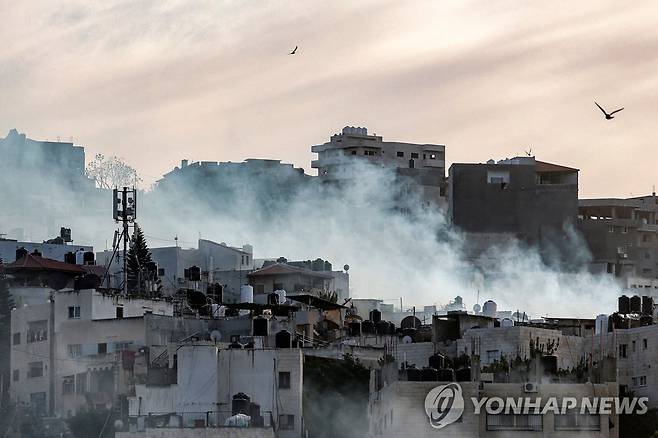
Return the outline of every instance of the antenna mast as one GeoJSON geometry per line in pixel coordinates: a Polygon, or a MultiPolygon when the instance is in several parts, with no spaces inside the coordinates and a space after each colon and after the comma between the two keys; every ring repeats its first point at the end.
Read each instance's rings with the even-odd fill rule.
{"type": "Polygon", "coordinates": [[[127,274],[127,250],[129,235],[129,224],[133,224],[136,218],[137,198],[137,192],[135,188],[130,189],[124,186],[122,190],[115,188],[113,191],[113,217],[117,223],[121,222],[123,230],[120,237],[123,241],[123,295],[127,296],[128,291],[127,274]]]}

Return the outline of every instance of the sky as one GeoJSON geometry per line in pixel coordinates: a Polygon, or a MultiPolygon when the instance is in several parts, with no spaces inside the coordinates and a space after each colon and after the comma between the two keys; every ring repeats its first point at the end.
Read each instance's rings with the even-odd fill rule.
{"type": "Polygon", "coordinates": [[[139,171],[147,185],[183,160],[240,161],[246,158],[271,158],[291,162],[312,174],[310,145],[322,143],[345,125],[366,126],[387,140],[445,144],[448,162],[482,162],[519,155],[530,149],[538,159],[580,168],[580,197],[624,197],[648,194],[658,182],[658,154],[653,135],[658,124],[658,2],[652,1],[385,1],[201,1],[44,1],[16,2],[0,0],[4,20],[0,31],[0,137],[13,127],[35,139],[69,140],[86,147],[88,160],[96,153],[120,156],[139,171]],[[594,99],[608,109],[626,108],[608,122],[594,105],[594,99]],[[297,55],[287,55],[298,44],[297,55]]]}

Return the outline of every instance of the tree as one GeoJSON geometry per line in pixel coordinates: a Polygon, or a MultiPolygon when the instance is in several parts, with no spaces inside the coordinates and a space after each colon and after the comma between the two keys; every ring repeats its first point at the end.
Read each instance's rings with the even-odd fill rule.
{"type": "Polygon", "coordinates": [[[11,310],[14,305],[8,286],[4,270],[4,265],[0,257],[0,377],[2,384],[0,388],[0,398],[4,398],[6,389],[10,380],[10,363],[9,363],[11,344],[11,310]]]}
{"type": "Polygon", "coordinates": [[[115,156],[107,158],[102,154],[97,154],[91,162],[86,166],[86,175],[95,181],[98,188],[111,189],[117,187],[124,187],[135,186],[141,181],[135,169],[127,164],[122,159],[115,156]]]}
{"type": "Polygon", "coordinates": [[[130,246],[127,257],[128,290],[135,292],[142,292],[146,290],[146,282],[149,280],[159,283],[157,276],[157,272],[152,272],[151,268],[152,262],[151,254],[142,231],[138,224],[135,224],[135,228],[130,242],[130,246]]]}

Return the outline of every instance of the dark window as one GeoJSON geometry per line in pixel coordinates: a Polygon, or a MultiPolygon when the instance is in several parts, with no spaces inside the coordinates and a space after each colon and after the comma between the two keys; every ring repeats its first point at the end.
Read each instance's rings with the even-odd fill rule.
{"type": "Polygon", "coordinates": [[[13,381],[15,382],[19,381],[20,377],[20,371],[18,369],[14,369],[16,370],[13,370],[13,381]]]}
{"type": "Polygon", "coordinates": [[[419,154],[417,153],[411,153],[411,158],[419,158],[419,154]]]}
{"type": "Polygon", "coordinates": [[[107,354],[107,343],[99,343],[98,346],[98,354],[107,354]]]}
{"type": "Polygon", "coordinates": [[[75,391],[75,378],[74,374],[69,376],[65,376],[63,379],[63,383],[62,390],[63,394],[73,394],[75,391]]]}
{"type": "Polygon", "coordinates": [[[415,163],[413,159],[410,159],[409,162],[409,168],[415,168],[415,163]]]}
{"type": "Polygon", "coordinates": [[[123,318],[124,314],[124,310],[123,307],[116,307],[116,318],[119,319],[123,318]]]}
{"type": "Polygon", "coordinates": [[[76,319],[80,318],[80,306],[69,306],[68,309],[68,315],[69,319],[76,319]]]}
{"type": "Polygon", "coordinates": [[[39,361],[41,362],[33,362],[28,364],[29,368],[28,377],[31,378],[42,377],[43,375],[43,362],[39,361]]]}
{"type": "Polygon", "coordinates": [[[294,428],[294,415],[279,415],[279,430],[293,430],[294,428]]]}
{"type": "Polygon", "coordinates": [[[263,294],[265,293],[264,289],[264,285],[262,284],[258,284],[256,285],[255,286],[255,292],[258,294],[263,294]]]}
{"type": "Polygon", "coordinates": [[[291,376],[290,372],[279,372],[279,382],[278,387],[281,389],[290,389],[291,385],[291,376]]]}
{"type": "Polygon", "coordinates": [[[543,429],[542,415],[536,414],[503,414],[487,414],[486,419],[486,431],[502,431],[506,430],[511,431],[542,431],[543,429]]]}
{"type": "Polygon", "coordinates": [[[357,151],[353,150],[351,153],[352,155],[356,155],[357,153],[357,151]]]}
{"type": "Polygon", "coordinates": [[[33,343],[37,342],[46,341],[48,332],[47,329],[47,320],[42,320],[40,321],[34,321],[28,323],[27,337],[27,343],[33,343]]]}
{"type": "Polygon", "coordinates": [[[158,268],[158,276],[163,277],[161,276],[165,276],[165,269],[163,268],[158,268]]]}
{"type": "Polygon", "coordinates": [[[397,157],[404,157],[404,152],[398,151],[397,153],[397,157]]]}
{"type": "Polygon", "coordinates": [[[21,341],[21,339],[20,332],[13,334],[13,345],[20,345],[21,341]]]}
{"type": "Polygon", "coordinates": [[[622,358],[626,358],[627,356],[627,344],[620,344],[619,347],[619,356],[622,358]]]}
{"type": "Polygon", "coordinates": [[[282,283],[274,283],[273,285],[273,289],[274,291],[279,290],[283,290],[284,288],[282,283]]]}
{"type": "Polygon", "coordinates": [[[648,341],[647,339],[643,339],[643,349],[647,349],[648,347],[648,341]]]}

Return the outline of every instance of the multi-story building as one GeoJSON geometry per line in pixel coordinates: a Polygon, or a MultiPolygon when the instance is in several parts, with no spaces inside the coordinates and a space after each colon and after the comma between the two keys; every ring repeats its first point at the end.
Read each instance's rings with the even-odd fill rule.
{"type": "Polygon", "coordinates": [[[329,142],[312,146],[311,151],[319,156],[310,165],[317,170],[320,181],[337,183],[353,181],[359,173],[364,171],[364,162],[376,167],[393,170],[403,192],[417,196],[424,205],[445,206],[445,146],[433,144],[417,144],[398,142],[384,142],[382,136],[369,135],[367,128],[344,127],[340,133],[332,135],[329,142]]]}
{"type": "Polygon", "coordinates": [[[655,195],[624,199],[579,199],[578,217],[579,215],[578,227],[585,239],[592,255],[591,268],[596,272],[608,273],[618,278],[626,288],[652,286],[647,280],[658,280],[658,199],[655,195]]]}
{"type": "MultiPolygon", "coordinates": [[[[232,247],[223,242],[219,243],[204,239],[198,239],[198,248],[183,248],[178,246],[150,248],[152,260],[158,265],[158,276],[161,281],[164,295],[169,295],[186,286],[185,270],[193,266],[199,267],[203,274],[203,281],[208,284],[219,283],[226,287],[228,293],[233,292],[239,294],[239,285],[247,283],[247,274],[254,269],[253,250],[252,245],[246,244],[241,247],[232,247]]],[[[121,285],[123,264],[122,258],[115,256],[109,270],[111,286],[121,285]]],[[[98,252],[97,258],[99,264],[107,266],[112,257],[112,251],[98,252]]]]}
{"type": "Polygon", "coordinates": [[[61,262],[65,262],[65,254],[73,252],[92,252],[94,247],[86,245],[76,245],[55,239],[49,242],[37,243],[39,242],[28,242],[5,238],[0,238],[0,259],[5,263],[12,263],[16,261],[16,254],[24,250],[30,253],[36,252],[45,258],[56,260],[61,262]]]}
{"type": "Polygon", "coordinates": [[[22,305],[12,312],[11,327],[11,397],[15,402],[29,405],[43,414],[68,418],[84,406],[98,406],[107,407],[115,404],[115,397],[126,383],[122,382],[118,358],[124,350],[134,350],[147,344],[148,325],[145,316],[149,314],[171,317],[173,313],[173,306],[170,302],[141,299],[130,299],[107,295],[95,290],[72,290],[68,289],[52,293],[46,302],[22,305]]]}
{"type": "Polygon", "coordinates": [[[485,164],[470,164],[454,163],[449,170],[449,184],[450,214],[453,224],[468,233],[507,233],[523,240],[536,243],[551,237],[554,233],[562,231],[565,224],[574,223],[577,217],[578,199],[578,169],[537,161],[532,157],[517,157],[496,162],[491,160],[485,164]]]}

